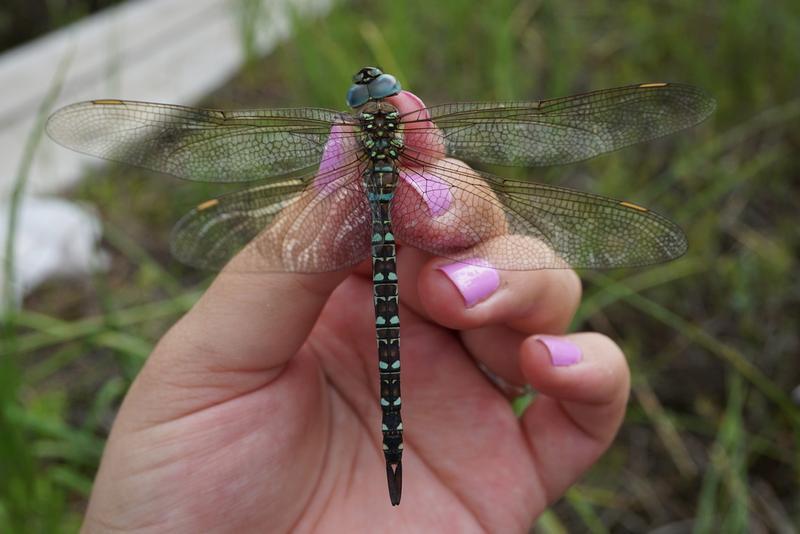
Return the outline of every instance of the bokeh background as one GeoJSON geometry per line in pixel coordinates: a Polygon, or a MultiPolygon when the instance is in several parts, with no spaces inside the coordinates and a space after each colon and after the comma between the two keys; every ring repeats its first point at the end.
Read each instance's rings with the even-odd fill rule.
{"type": "MultiPolygon", "coordinates": [[[[393,1],[339,0],[321,17],[309,19],[296,12],[290,37],[265,57],[249,52],[238,74],[198,103],[215,107],[325,106],[340,109],[353,72],[364,65],[379,65],[430,104],[463,100],[537,99],[638,82],[673,81],[700,85],[718,99],[718,111],[709,121],[691,130],[576,165],[545,170],[499,171],[503,175],[571,186],[640,203],[668,215],[684,228],[691,244],[686,257],[647,269],[581,273],[586,294],[573,328],[605,332],[624,348],[633,371],[632,395],[625,423],[612,448],[581,482],[530,527],[536,532],[795,532],[800,518],[800,418],[795,391],[800,381],[800,277],[798,271],[800,231],[800,2],[750,0],[697,2],[686,0],[591,2],[572,0],[393,1]]],[[[160,336],[191,306],[210,278],[180,265],[168,255],[168,229],[190,206],[225,190],[111,164],[94,171],[63,195],[95,207],[103,222],[103,247],[110,256],[110,269],[86,278],[48,281],[26,297],[20,309],[7,309],[0,338],[0,532],[76,532],[106,436],[124,392],[160,336]]],[[[86,16],[112,1],[4,2],[0,8],[0,48],[7,49],[86,16]]],[[[237,8],[258,10],[257,3],[242,1],[237,8]]],[[[248,47],[248,29],[243,26],[242,47],[248,47]]]]}

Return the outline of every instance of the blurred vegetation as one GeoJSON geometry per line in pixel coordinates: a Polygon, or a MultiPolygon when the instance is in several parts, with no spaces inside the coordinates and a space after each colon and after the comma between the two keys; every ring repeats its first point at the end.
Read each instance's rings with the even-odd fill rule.
{"type": "Polygon", "coordinates": [[[87,15],[114,4],[120,3],[121,0],[4,0],[0,5],[0,51],[19,45],[43,34],[78,20],[87,15]]]}
{"type": "MultiPolygon", "coordinates": [[[[456,100],[535,99],[639,82],[678,81],[702,86],[719,100],[718,112],[710,121],[689,131],[573,166],[531,171],[493,170],[504,174],[569,185],[650,206],[680,222],[690,239],[689,253],[681,260],[644,270],[582,273],[586,296],[573,328],[602,331],[621,343],[635,374],[629,412],[620,436],[601,462],[536,524],[536,532],[644,532],[663,526],[678,532],[793,532],[800,520],[800,415],[789,394],[800,382],[800,279],[797,275],[800,234],[797,213],[800,196],[800,92],[800,3],[787,1],[692,2],[688,1],[587,3],[576,0],[520,0],[371,2],[340,2],[328,17],[310,23],[299,16],[293,38],[264,60],[251,59],[246,69],[205,103],[221,107],[310,105],[340,108],[353,71],[377,63],[430,104],[456,100]]],[[[189,307],[205,283],[204,275],[182,267],[168,256],[168,228],[191,205],[220,191],[207,185],[182,183],[134,169],[111,167],[89,178],[72,196],[97,206],[105,221],[105,245],[114,257],[111,272],[80,284],[52,282],[27,299],[0,351],[0,532],[72,532],[77,528],[110,422],[127,386],[161,334],[189,307]]],[[[243,44],[254,33],[243,25],[243,44]]]]}

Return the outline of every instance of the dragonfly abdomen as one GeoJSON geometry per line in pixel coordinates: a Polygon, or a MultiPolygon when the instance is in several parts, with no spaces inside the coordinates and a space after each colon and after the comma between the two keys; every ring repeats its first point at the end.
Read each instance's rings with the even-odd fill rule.
{"type": "Polygon", "coordinates": [[[377,104],[374,112],[361,112],[365,136],[363,145],[371,164],[364,174],[364,181],[372,215],[372,232],[371,245],[373,268],[373,291],[380,384],[380,402],[382,414],[383,451],[385,459],[390,499],[393,505],[399,504],[402,490],[402,473],[403,429],[401,416],[400,365],[400,329],[397,270],[396,265],[396,245],[390,217],[391,203],[397,185],[398,173],[395,161],[402,147],[401,138],[395,132],[397,112],[386,105],[377,104]]]}
{"type": "Polygon", "coordinates": [[[390,203],[395,190],[396,170],[392,164],[380,163],[367,170],[366,188],[372,210],[372,239],[373,291],[380,386],[380,402],[382,414],[383,451],[385,456],[391,501],[395,505],[399,503],[401,488],[401,459],[403,446],[402,433],[400,379],[400,328],[396,256],[396,247],[390,219],[390,203]]]}

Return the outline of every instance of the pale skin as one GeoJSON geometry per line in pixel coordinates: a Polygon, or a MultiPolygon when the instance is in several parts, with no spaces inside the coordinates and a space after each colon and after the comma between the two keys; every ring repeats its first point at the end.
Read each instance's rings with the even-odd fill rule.
{"type": "Polygon", "coordinates": [[[583,361],[570,367],[552,367],[546,348],[530,335],[563,333],[580,299],[580,283],[572,271],[501,272],[501,287],[492,295],[469,310],[453,285],[435,266],[443,262],[406,248],[400,259],[402,338],[405,436],[403,501],[397,509],[389,506],[380,441],[376,361],[369,271],[315,275],[222,273],[195,307],[164,336],[130,389],[115,422],[92,493],[83,531],[204,532],[367,531],[392,520],[400,531],[444,530],[524,532],[547,505],[559,498],[608,447],[624,415],[630,375],[621,352],[611,340],[594,332],[567,336],[582,349],[583,361]],[[476,368],[475,358],[515,383],[531,383],[541,394],[518,420],[504,395],[476,368]]]}
{"type": "Polygon", "coordinates": [[[547,506],[559,498],[607,450],[623,418],[629,391],[629,371],[618,345],[598,333],[573,333],[564,337],[582,350],[582,361],[571,366],[553,366],[546,346],[532,336],[539,334],[563,335],[580,301],[581,283],[573,270],[499,271],[500,288],[470,308],[452,282],[437,267],[452,261],[402,246],[398,254],[400,301],[404,439],[402,503],[397,507],[390,506],[381,444],[378,378],[370,265],[366,261],[353,270],[319,274],[262,273],[236,267],[253,264],[255,251],[247,248],[229,264],[195,306],[161,340],[130,389],[116,419],[94,485],[83,532],[373,532],[388,525],[396,532],[526,532],[547,506]],[[539,394],[519,419],[514,415],[508,397],[475,365],[477,360],[511,384],[531,384],[539,394]]]}

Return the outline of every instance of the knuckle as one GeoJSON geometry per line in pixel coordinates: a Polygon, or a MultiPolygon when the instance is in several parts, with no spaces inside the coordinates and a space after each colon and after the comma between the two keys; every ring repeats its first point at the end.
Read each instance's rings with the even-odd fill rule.
{"type": "Polygon", "coordinates": [[[563,270],[564,274],[561,278],[561,282],[565,293],[570,299],[570,308],[573,313],[578,309],[582,296],[582,283],[578,274],[572,270],[563,270]]]}

